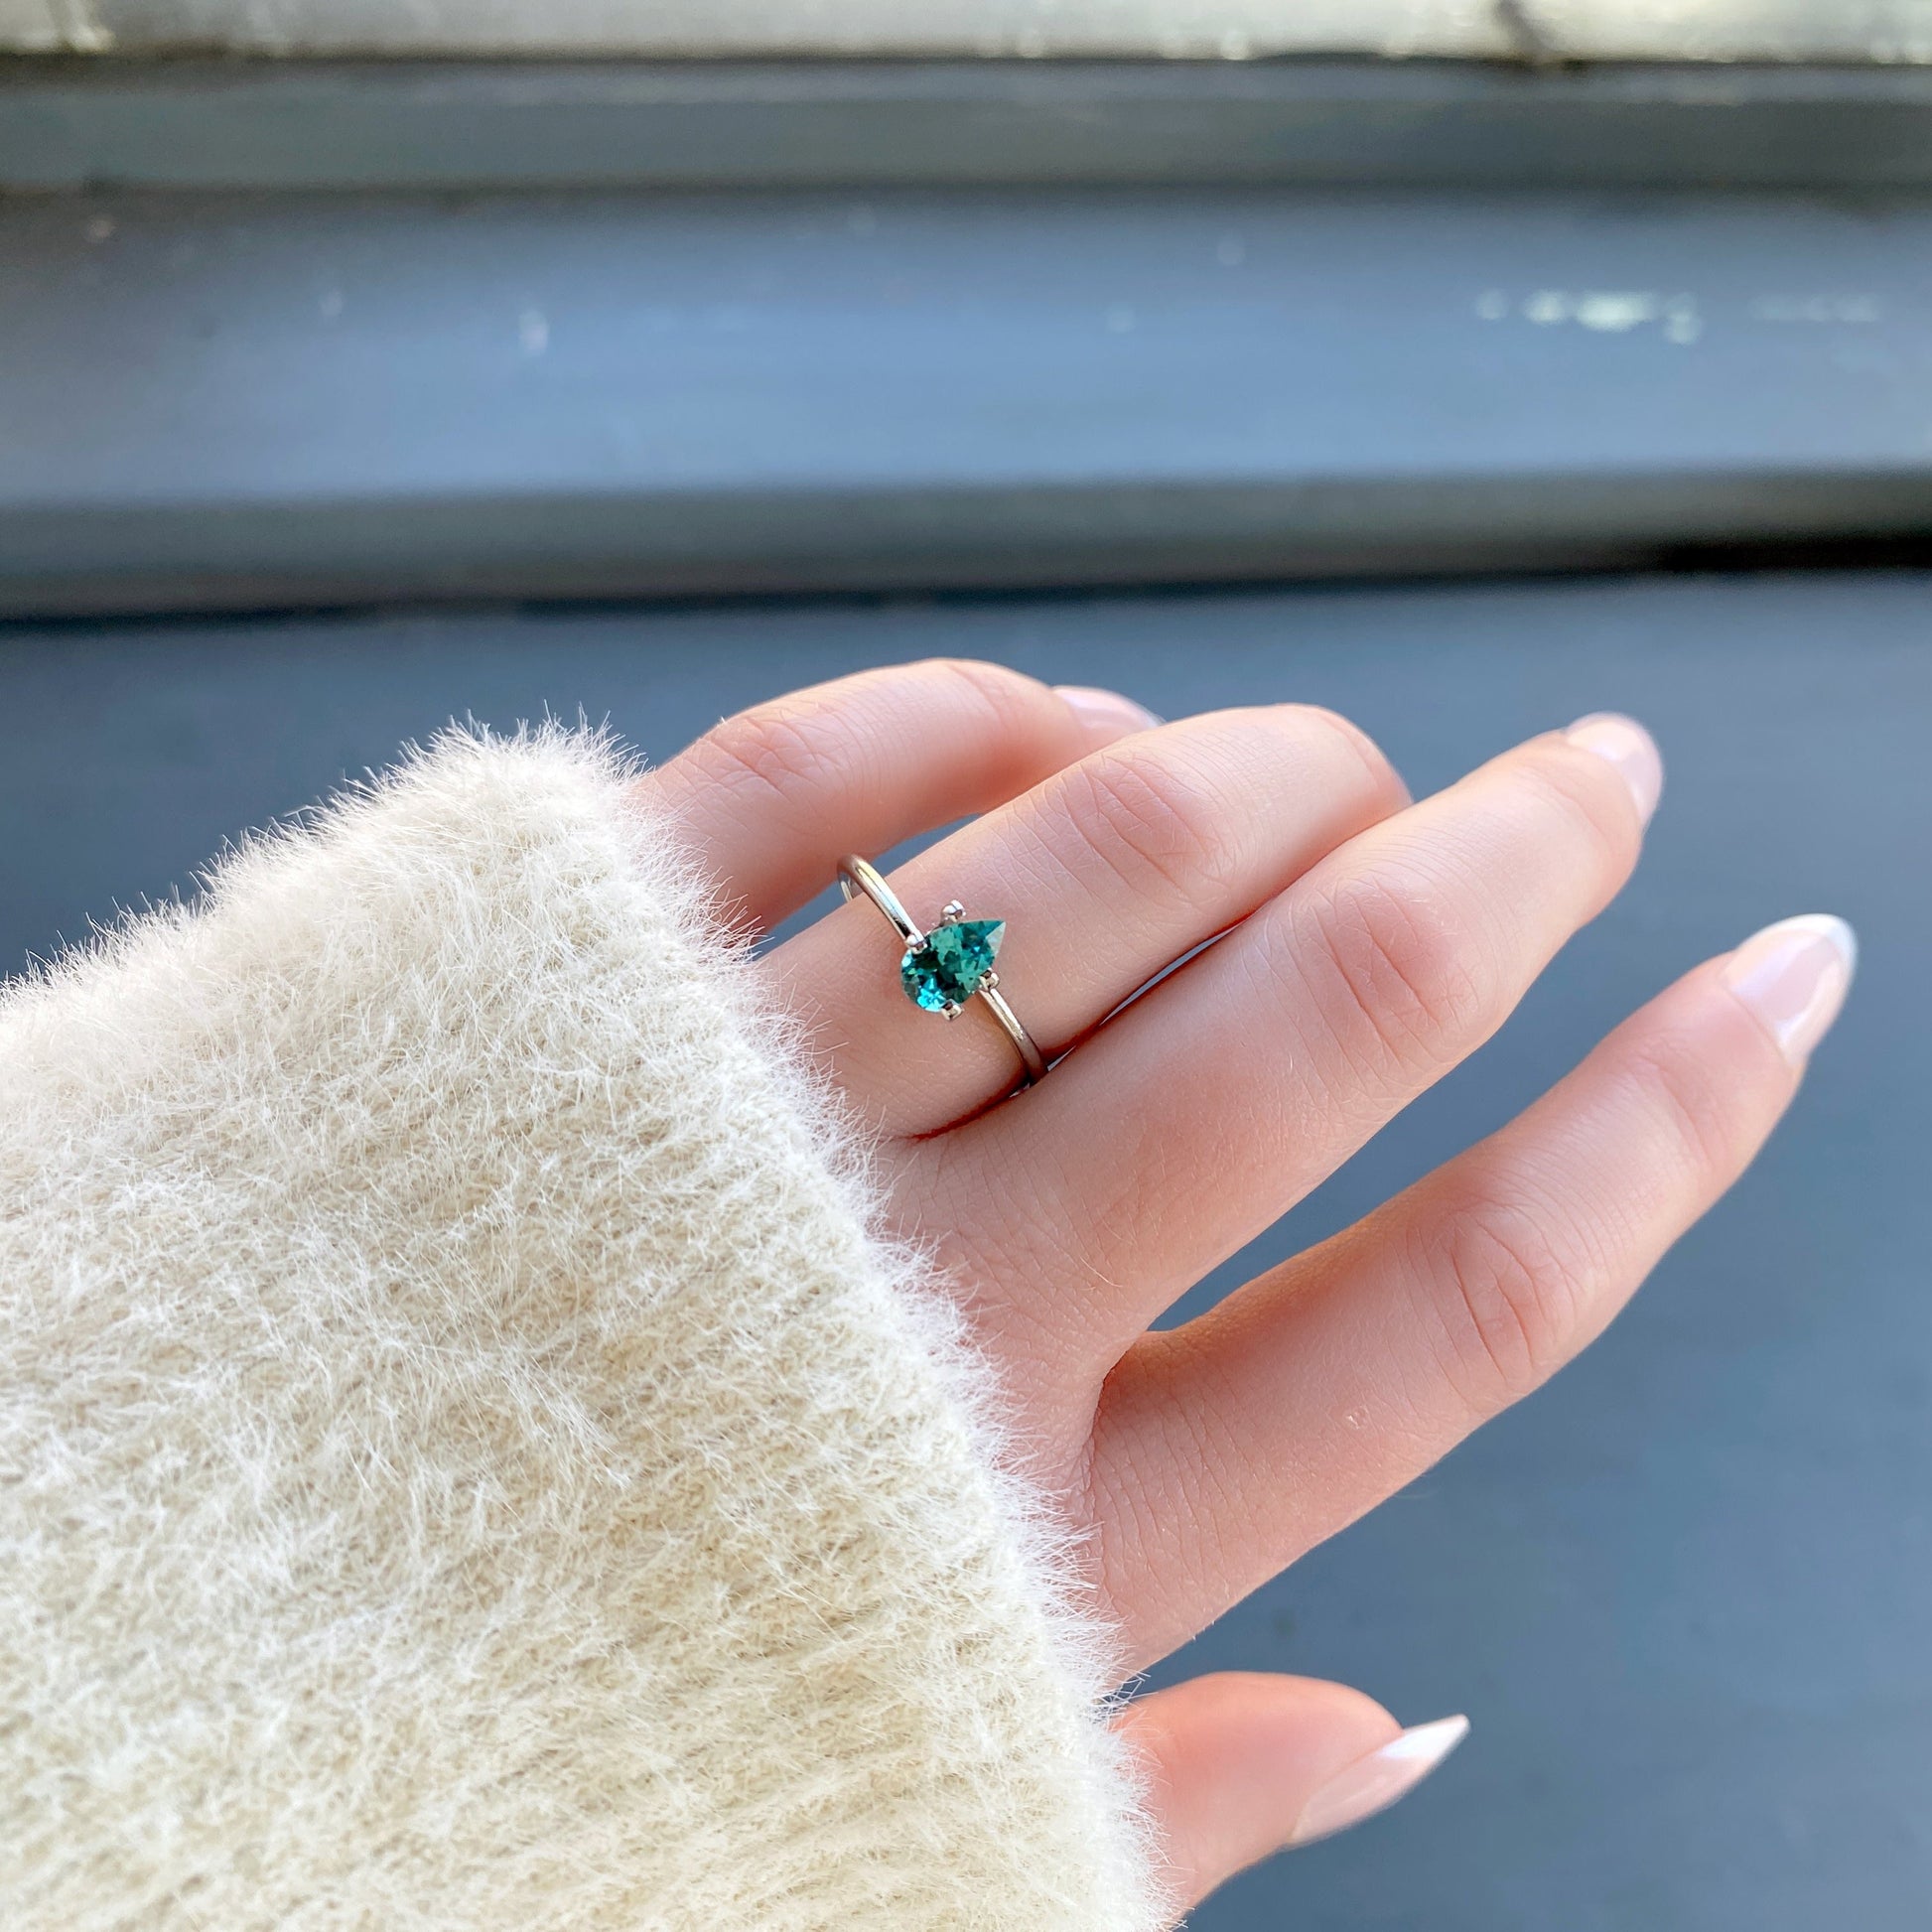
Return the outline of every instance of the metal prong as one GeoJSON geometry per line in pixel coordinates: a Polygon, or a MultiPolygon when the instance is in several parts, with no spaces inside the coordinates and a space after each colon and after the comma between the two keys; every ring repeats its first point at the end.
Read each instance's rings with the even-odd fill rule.
{"type": "Polygon", "coordinates": [[[961,901],[951,899],[942,908],[941,915],[942,921],[949,924],[958,922],[964,917],[965,907],[961,901]]]}
{"type": "Polygon", "coordinates": [[[982,977],[978,984],[979,990],[990,989],[997,989],[1000,983],[997,972],[989,969],[982,977]]]}

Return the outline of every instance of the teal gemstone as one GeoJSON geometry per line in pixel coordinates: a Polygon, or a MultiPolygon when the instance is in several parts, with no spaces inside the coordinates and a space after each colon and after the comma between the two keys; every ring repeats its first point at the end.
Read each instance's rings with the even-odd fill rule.
{"type": "Polygon", "coordinates": [[[927,936],[923,945],[906,950],[901,962],[900,975],[905,995],[924,1010],[939,1012],[964,1004],[978,990],[993,966],[1004,935],[1006,921],[996,920],[961,920],[936,926],[927,936]]]}

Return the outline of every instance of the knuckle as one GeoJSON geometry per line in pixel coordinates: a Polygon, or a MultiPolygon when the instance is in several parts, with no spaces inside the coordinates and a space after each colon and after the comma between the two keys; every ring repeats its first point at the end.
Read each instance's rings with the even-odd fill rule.
{"type": "Polygon", "coordinates": [[[713,728],[699,744],[707,778],[735,790],[749,791],[789,806],[844,777],[841,759],[832,742],[803,719],[775,706],[736,715],[713,728]]]}
{"type": "Polygon", "coordinates": [[[1350,719],[1326,707],[1308,705],[1285,706],[1292,715],[1337,740],[1360,761],[1376,794],[1394,803],[1404,802],[1409,795],[1406,786],[1387,756],[1373,739],[1350,719]]]}
{"type": "Polygon", "coordinates": [[[753,709],[723,721],[698,741],[691,755],[705,779],[793,806],[814,803],[895,764],[894,743],[916,744],[942,730],[945,745],[976,755],[1032,745],[1043,720],[1058,715],[1045,686],[1022,673],[982,660],[942,657],[860,676],[753,709]]]}
{"type": "Polygon", "coordinates": [[[1096,860],[1129,891],[1138,894],[1153,889],[1188,904],[1219,896],[1239,872],[1233,829],[1174,764],[1158,758],[1101,755],[1069,773],[1065,809],[1083,854],[1096,860]]]}
{"type": "Polygon", "coordinates": [[[1639,842],[1639,828],[1627,785],[1605,759],[1569,744],[1537,744],[1524,759],[1521,776],[1567,832],[1606,867],[1626,868],[1634,860],[1639,842]]]}
{"type": "Polygon", "coordinates": [[[1419,882],[1357,877],[1334,885],[1317,910],[1317,924],[1332,1000],[1323,1002],[1327,1020],[1342,1041],[1365,1040],[1368,1056],[1406,1075],[1417,1075],[1459,1055],[1460,1046],[1479,1030],[1490,1004],[1479,967],[1479,953],[1460,919],[1444,904],[1442,896],[1419,882]]]}
{"type": "Polygon", "coordinates": [[[1638,1052],[1634,1071],[1661,1113],[1677,1157],[1674,1166],[1691,1173],[1705,1188],[1725,1183],[1741,1169],[1753,1146],[1756,1092],[1732,1060],[1720,1065],[1707,1055],[1664,1039],[1638,1052]]]}
{"type": "Polygon", "coordinates": [[[1580,1299],[1577,1272],[1549,1219],[1524,1201],[1495,1196],[1465,1201],[1442,1220],[1428,1240],[1419,1269],[1453,1369],[1473,1408],[1484,1414],[1519,1399],[1541,1384],[1566,1356],[1580,1299]]]}
{"type": "Polygon", "coordinates": [[[967,718],[978,712],[990,726],[995,743],[1035,727],[1041,716],[1056,712],[1058,705],[1042,682],[1012,668],[988,661],[961,657],[937,657],[925,660],[915,668],[936,683],[952,685],[962,702],[953,708],[967,718]]]}
{"type": "Polygon", "coordinates": [[[918,669],[932,675],[955,680],[986,702],[1003,706],[1025,704],[1046,691],[1040,681],[1012,667],[988,660],[959,656],[938,656],[923,660],[918,669]]]}

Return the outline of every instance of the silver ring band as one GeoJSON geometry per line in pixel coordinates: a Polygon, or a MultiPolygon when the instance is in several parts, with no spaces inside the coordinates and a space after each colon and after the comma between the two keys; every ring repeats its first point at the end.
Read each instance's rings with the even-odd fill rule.
{"type": "Polygon", "coordinates": [[[1004,931],[1004,920],[965,920],[963,907],[955,901],[944,907],[939,924],[928,933],[915,923],[883,876],[866,859],[850,854],[839,862],[838,883],[847,901],[861,894],[875,904],[897,931],[903,949],[900,966],[901,986],[913,1003],[952,1019],[970,1003],[982,1004],[1008,1035],[1023,1060],[1023,1085],[1032,1085],[1046,1075],[1047,1063],[1002,992],[991,962],[1004,931]]]}

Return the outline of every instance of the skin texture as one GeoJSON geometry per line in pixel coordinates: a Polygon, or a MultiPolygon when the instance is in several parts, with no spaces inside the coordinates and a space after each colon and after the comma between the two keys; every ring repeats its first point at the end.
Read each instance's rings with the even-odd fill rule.
{"type": "MultiPolygon", "coordinates": [[[[1662,772],[1643,735],[1613,719],[1536,738],[1414,804],[1378,749],[1332,713],[1282,704],[1158,725],[1128,701],[1051,689],[1000,666],[936,661],[865,673],[731,719],[642,783],[675,813],[745,929],[758,934],[820,893],[843,852],[877,853],[935,825],[971,820],[893,877],[914,918],[955,897],[1010,920],[1000,977],[1055,1069],[1040,1087],[1014,1097],[1015,1055],[996,1026],[970,1012],[944,1032],[894,993],[893,950],[874,907],[846,904],[763,957],[782,997],[810,1020],[832,1077],[884,1139],[882,1158],[902,1229],[937,1245],[1068,1518],[1083,1533],[1135,1669],[1166,1656],[1237,1599],[1408,1481],[1598,1334],[1665,1250],[1740,1173],[1795,1093],[1804,1056],[1711,960],[1634,1015],[1527,1113],[1359,1222],[1173,1332],[1149,1330],[1161,1311],[1298,1202],[1411,1100],[1490,1037],[1563,943],[1614,897],[1634,866],[1662,772]]],[[[1361,1693],[1306,1679],[1239,1675],[1201,1679],[1137,1701],[1119,1721],[1145,1755],[1177,1899],[1184,1905],[1289,1841],[1318,1790],[1398,1735],[1397,1721],[1361,1693]]]]}

